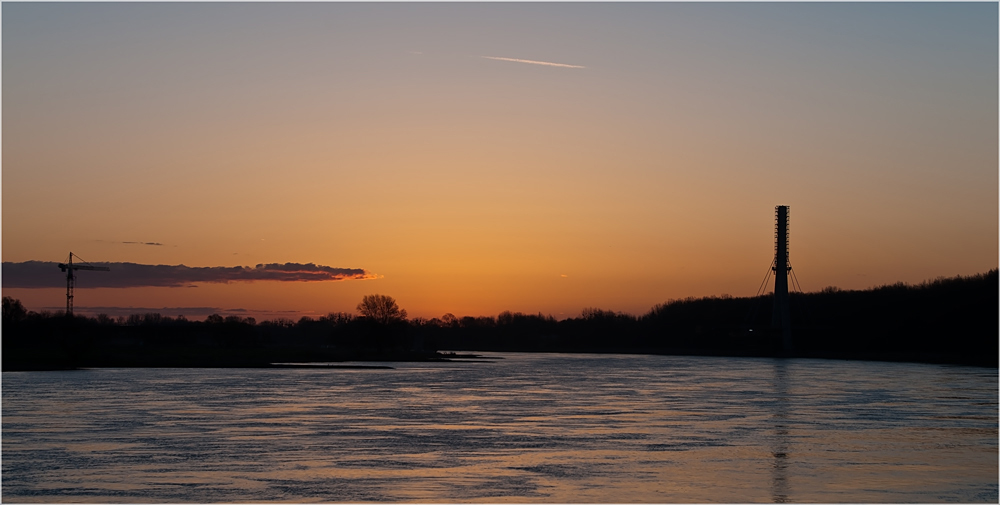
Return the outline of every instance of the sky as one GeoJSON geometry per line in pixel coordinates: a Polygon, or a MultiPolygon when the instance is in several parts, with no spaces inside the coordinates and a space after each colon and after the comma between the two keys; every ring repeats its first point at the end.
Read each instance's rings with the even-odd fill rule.
{"type": "Polygon", "coordinates": [[[984,272],[998,266],[998,3],[212,3],[3,3],[2,7],[2,233],[3,295],[20,299],[29,310],[61,310],[65,303],[65,275],[55,266],[72,252],[93,265],[110,265],[111,272],[79,271],[75,301],[77,313],[153,311],[199,319],[213,312],[270,318],[352,312],[365,294],[392,295],[411,317],[495,315],[504,310],[575,318],[587,306],[639,315],[672,298],[755,295],[774,255],[774,207],[790,205],[790,261],[803,290],[854,289],[984,272]]]}

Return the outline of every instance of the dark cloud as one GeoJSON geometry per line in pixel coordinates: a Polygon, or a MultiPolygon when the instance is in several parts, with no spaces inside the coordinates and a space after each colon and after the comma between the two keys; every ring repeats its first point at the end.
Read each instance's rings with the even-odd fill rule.
{"type": "MultiPolygon", "coordinates": [[[[197,317],[202,317],[213,314],[224,315],[235,312],[246,312],[246,309],[224,309],[217,307],[129,307],[107,306],[75,306],[73,312],[84,315],[108,314],[112,316],[137,314],[156,313],[167,316],[176,316],[181,315],[197,317]]],[[[65,310],[65,306],[41,306],[41,310],[52,312],[57,312],[65,310]]]]}
{"type": "MultiPolygon", "coordinates": [[[[229,267],[190,267],[183,265],[147,265],[124,262],[95,262],[88,265],[111,268],[109,272],[79,271],[76,287],[87,288],[168,287],[192,286],[198,283],[219,283],[265,281],[297,282],[320,281],[334,281],[377,278],[377,276],[362,269],[340,268],[312,264],[286,263],[259,264],[254,267],[241,266],[229,267]]],[[[28,261],[26,262],[2,262],[2,287],[7,288],[46,288],[65,287],[65,274],[61,272],[57,262],[28,261]]]]}
{"type": "Polygon", "coordinates": [[[164,246],[164,243],[154,242],[132,241],[110,241],[98,239],[93,242],[116,244],[143,245],[156,246],[164,246]]]}
{"type": "MultiPolygon", "coordinates": [[[[174,317],[183,316],[190,320],[202,320],[209,315],[216,314],[226,317],[227,316],[253,317],[259,321],[278,319],[288,319],[297,320],[302,316],[319,317],[323,315],[309,311],[283,310],[260,310],[241,308],[200,307],[131,307],[109,306],[82,306],[76,305],[74,309],[74,313],[91,317],[103,314],[113,317],[128,316],[135,314],[157,314],[168,317],[174,317]]],[[[65,311],[65,306],[46,306],[35,309],[52,313],[65,311]]]]}

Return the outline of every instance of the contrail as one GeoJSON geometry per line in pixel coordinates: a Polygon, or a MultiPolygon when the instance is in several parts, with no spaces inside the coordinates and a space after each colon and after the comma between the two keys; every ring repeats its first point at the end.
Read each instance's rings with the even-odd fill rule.
{"type": "Polygon", "coordinates": [[[583,66],[565,64],[530,60],[510,58],[486,56],[480,56],[483,58],[495,60],[541,65],[568,68],[588,68],[583,66]]]}

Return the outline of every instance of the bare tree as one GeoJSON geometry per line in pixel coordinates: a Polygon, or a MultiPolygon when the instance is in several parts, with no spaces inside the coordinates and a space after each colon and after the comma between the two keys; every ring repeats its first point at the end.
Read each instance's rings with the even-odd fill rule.
{"type": "Polygon", "coordinates": [[[27,312],[20,300],[7,296],[2,297],[2,318],[4,323],[11,322],[16,323],[26,318],[27,312]]]}
{"type": "Polygon", "coordinates": [[[404,309],[400,309],[396,302],[392,297],[378,294],[373,295],[366,295],[358,305],[357,309],[361,316],[369,319],[381,324],[388,324],[399,321],[404,321],[408,315],[404,309]]]}

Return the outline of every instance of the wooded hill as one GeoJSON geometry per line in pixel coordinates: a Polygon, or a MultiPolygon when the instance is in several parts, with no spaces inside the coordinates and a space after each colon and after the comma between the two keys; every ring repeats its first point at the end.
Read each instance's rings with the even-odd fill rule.
{"type": "Polygon", "coordinates": [[[556,321],[552,316],[504,312],[494,317],[454,317],[383,321],[338,312],[316,319],[256,321],[252,318],[210,316],[204,321],[192,321],[153,314],[136,314],[125,318],[87,317],[25,311],[18,300],[3,298],[3,370],[114,366],[264,366],[277,362],[312,362],[358,360],[429,360],[446,358],[437,350],[580,352],[607,352],[742,356],[774,356],[938,362],[996,367],[998,363],[998,333],[1000,305],[997,269],[983,274],[935,280],[916,285],[894,284],[863,290],[826,289],[812,293],[790,293],[793,350],[786,354],[771,328],[772,296],[690,298],[662,303],[641,316],[585,308],[580,317],[556,321]]]}

